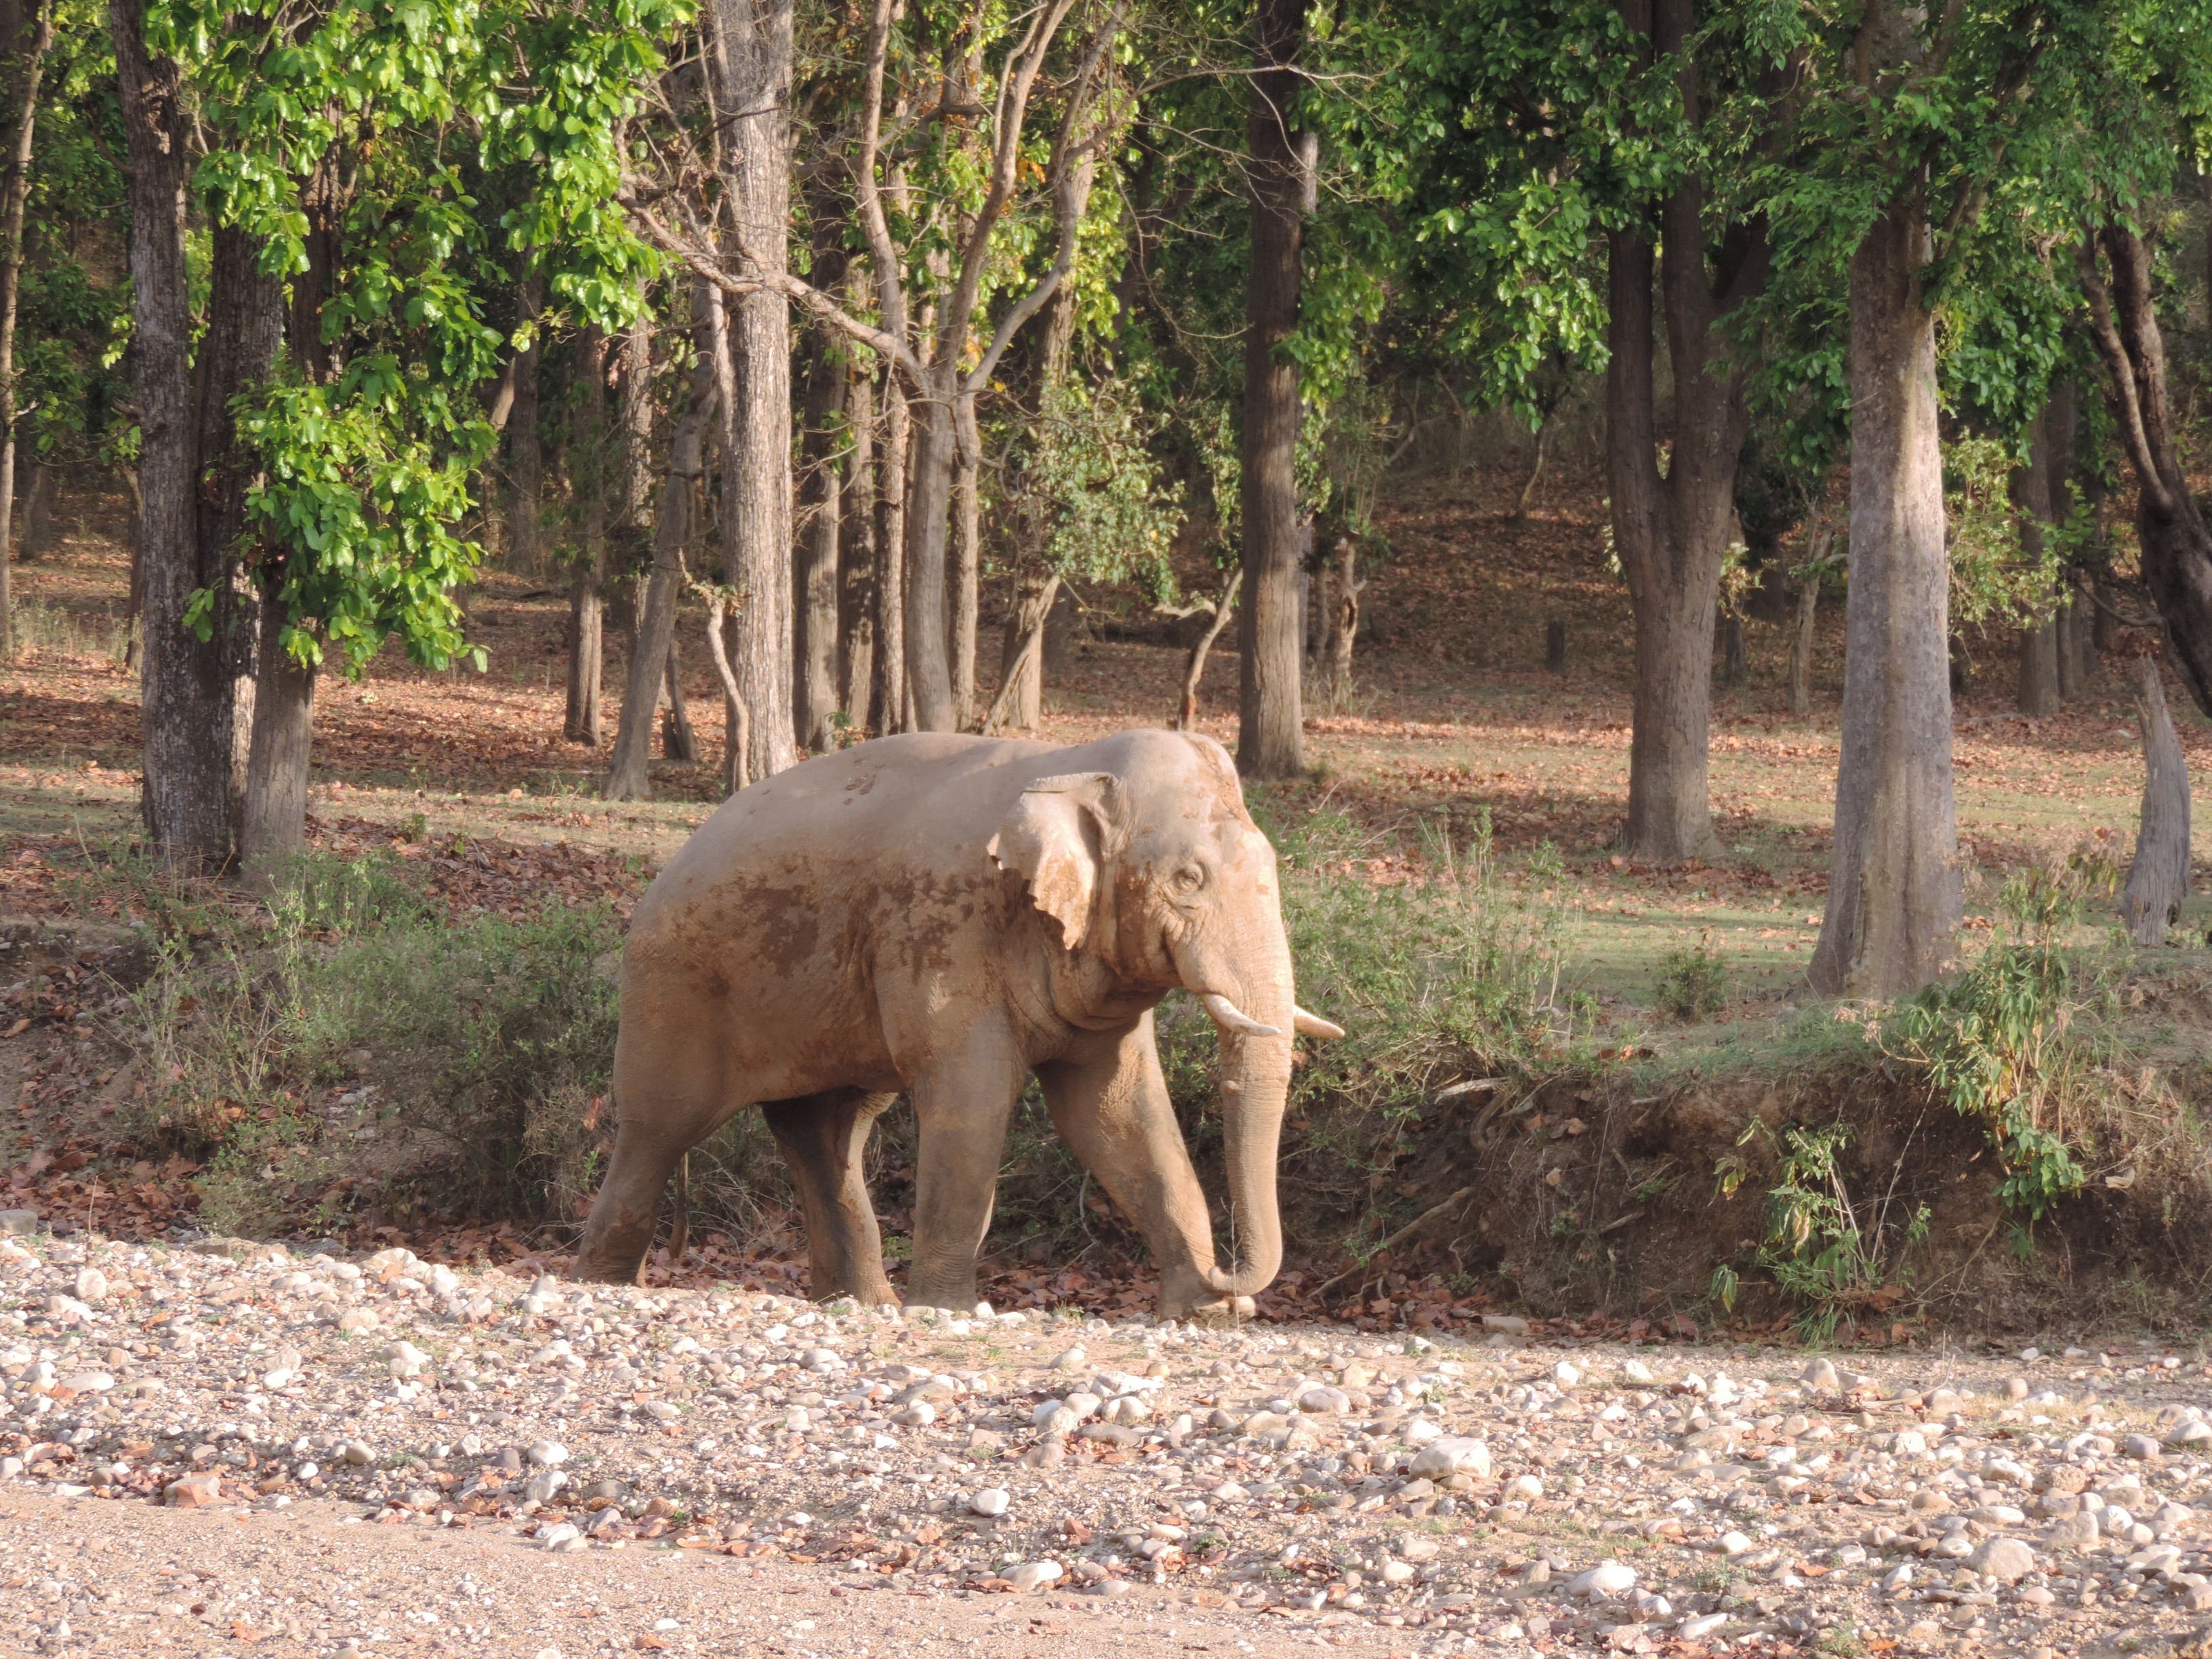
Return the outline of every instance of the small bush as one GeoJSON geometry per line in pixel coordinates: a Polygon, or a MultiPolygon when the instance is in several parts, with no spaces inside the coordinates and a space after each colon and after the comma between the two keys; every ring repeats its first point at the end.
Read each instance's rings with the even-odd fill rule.
{"type": "Polygon", "coordinates": [[[443,1211],[534,1218],[569,1215],[595,1179],[594,1100],[605,1094],[616,1030],[616,986],[605,963],[620,940],[611,911],[550,905],[528,921],[440,915],[389,861],[307,859],[287,872],[258,926],[234,926],[195,955],[181,939],[166,941],[134,1003],[136,1042],[145,1081],[131,1127],[146,1149],[180,1150],[206,1161],[199,1185],[210,1219],[239,1231],[272,1225],[343,1179],[443,1211]]]}
{"type": "Polygon", "coordinates": [[[1715,948],[1709,933],[1692,949],[1671,951],[1663,957],[1655,990],[1655,1000],[1659,1011],[1685,1022],[1712,1018],[1725,1006],[1728,996],[1728,968],[1725,959],[1715,948]]]}
{"type": "MultiPolygon", "coordinates": [[[[1844,1177],[1841,1157],[1852,1133],[1845,1123],[1787,1124],[1778,1131],[1755,1118],[1737,1142],[1740,1146],[1760,1138],[1771,1143],[1778,1161],[1775,1184],[1769,1189],[1766,1232],[1755,1260],[1783,1292],[1806,1305],[1797,1322],[1801,1336],[1815,1346],[1828,1343],[1844,1316],[1886,1309],[1905,1293],[1913,1275],[1907,1257],[1926,1239],[1931,1213],[1924,1202],[1901,1215],[1894,1180],[1877,1199],[1855,1200],[1844,1177]]],[[[1726,1306],[1733,1306],[1737,1285],[1736,1273],[1724,1264],[1716,1268],[1712,1292],[1726,1306]]],[[[1748,1167],[1733,1154],[1718,1171],[1723,1194],[1734,1193],[1748,1167]]]]}
{"type": "Polygon", "coordinates": [[[1997,1151],[2005,1173],[1999,1195],[2006,1206],[2030,1223],[2043,1218],[2060,1198],[2081,1189],[2087,1178],[2074,1143],[2081,1112],[2075,1097],[2094,1060],[2076,1024],[2082,1009],[2073,960],[2062,940],[2081,915],[2087,896],[2081,880],[2065,872],[2033,872],[2008,881],[1999,902],[2011,926],[1953,980],[1929,988],[1899,1007],[1883,1035],[1885,1050],[1919,1068],[1934,1091],[1959,1113],[1982,1124],[1997,1151]]]}

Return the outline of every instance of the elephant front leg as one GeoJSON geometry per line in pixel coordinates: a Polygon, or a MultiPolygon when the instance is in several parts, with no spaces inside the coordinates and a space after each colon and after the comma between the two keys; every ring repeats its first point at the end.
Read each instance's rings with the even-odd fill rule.
{"type": "Polygon", "coordinates": [[[1158,1060],[1151,1014],[1122,1036],[1095,1037],[1038,1072],[1056,1131],[1146,1237],[1162,1271],[1158,1308],[1164,1317],[1224,1319],[1250,1312],[1249,1305],[1234,1306],[1206,1283],[1215,1261],[1210,1212],[1177,1123],[1158,1060]]]}
{"type": "Polygon", "coordinates": [[[916,1112],[918,1151],[912,1261],[906,1286],[906,1303],[966,1311],[977,1303],[977,1259],[992,1214],[1007,1122],[1025,1078],[1025,1069],[1010,1033],[994,1020],[951,1038],[936,1036],[929,1060],[917,1070],[912,1092],[916,1112]]]}
{"type": "Polygon", "coordinates": [[[780,1146],[800,1194],[810,1249],[810,1294],[817,1301],[848,1296],[866,1304],[894,1304],[898,1301],[884,1273],[879,1229],[864,1179],[863,1158],[871,1126],[896,1097],[847,1090],[763,1105],[763,1117],[780,1146]]]}
{"type": "Polygon", "coordinates": [[[623,1284],[638,1282],[651,1244],[660,1202],[678,1158],[688,1147],[684,1141],[626,1121],[619,1130],[607,1174],[593,1202],[580,1244],[575,1268],[575,1276],[583,1280],[623,1284]]]}

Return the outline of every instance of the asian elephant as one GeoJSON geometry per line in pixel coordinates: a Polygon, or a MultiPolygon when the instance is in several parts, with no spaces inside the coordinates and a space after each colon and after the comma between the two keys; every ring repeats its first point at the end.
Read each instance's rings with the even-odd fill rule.
{"type": "Polygon", "coordinates": [[[941,733],[889,737],[813,759],[740,791],[719,809],[664,868],[637,907],[623,951],[614,1083],[618,1137],[577,1259],[582,1279],[631,1281],[649,1248],[660,1197],[680,1157],[747,1107],[759,1106],[793,1171],[809,1234],[812,1295],[894,1303],[862,1169],[869,1127],[900,1092],[912,1096],[919,1141],[908,1303],[971,1308],[1008,1119],[1030,1073],[1039,1078],[1055,1130],[1146,1236],[1160,1267],[1163,1314],[1218,1316],[1271,1282],[1282,1261],[1274,1175],[1295,1032],[1334,1037],[1340,1029],[1297,1007],[1272,848],[1248,814],[1229,755],[1205,737],[1140,729],[1073,748],[941,733]],[[1218,1267],[1207,1205],[1175,1120],[1156,1049],[1152,1009],[1176,987],[1196,994],[1218,1027],[1229,1212],[1237,1261],[1218,1267]]]}

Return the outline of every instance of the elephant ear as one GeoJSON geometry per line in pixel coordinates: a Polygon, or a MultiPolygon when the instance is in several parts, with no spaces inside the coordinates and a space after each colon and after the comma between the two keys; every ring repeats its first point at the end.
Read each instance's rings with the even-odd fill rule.
{"type": "Polygon", "coordinates": [[[1058,923],[1063,943],[1070,950],[1080,945],[1088,933],[1107,843],[1112,830],[1115,780],[1109,773],[1096,772],[1048,776],[1029,783],[986,848],[1003,870],[1019,874],[1034,904],[1058,923]]]}

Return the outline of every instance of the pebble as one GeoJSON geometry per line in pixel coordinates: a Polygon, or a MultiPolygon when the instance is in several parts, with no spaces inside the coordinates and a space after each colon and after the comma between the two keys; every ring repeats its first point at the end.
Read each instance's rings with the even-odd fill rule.
{"type": "Polygon", "coordinates": [[[1291,1632],[1400,1620],[1417,1650],[1653,1650],[1760,1631],[1801,1649],[1846,1624],[1888,1643],[1925,1624],[1940,1645],[2025,1654],[2063,1624],[2069,1653],[2212,1606],[2205,1549],[2212,1488],[2212,1388],[2199,1370],[2118,1352],[2104,1377],[2081,1355],[2029,1380],[1974,1358],[1947,1360],[1941,1382],[1885,1354],[1868,1377],[1778,1351],[1711,1350],[1705,1376],[1600,1340],[1536,1352],[1498,1315],[1482,1338],[1256,1324],[1218,1332],[1140,1320],[950,1316],[807,1304],[726,1286],[702,1293],[518,1280],[382,1252],[359,1261],[228,1243],[209,1254],[40,1236],[0,1248],[0,1474],[56,1492],[246,1507],[322,1495],[380,1518],[493,1529],[556,1550],[723,1544],[816,1556],[850,1534],[884,1540],[860,1582],[935,1594],[974,1585],[1105,1596],[1227,1593],[1237,1608],[1272,1605],[1291,1632]],[[1727,1605],[1705,1599],[1715,1553],[1730,1558],[1727,1605]]]}
{"type": "Polygon", "coordinates": [[[1966,1558],[1970,1568],[1982,1577],[2008,1584],[2017,1582],[2035,1568],[2035,1558],[2030,1547],[2019,1540],[1997,1535],[1984,1541],[1966,1558]]]}

